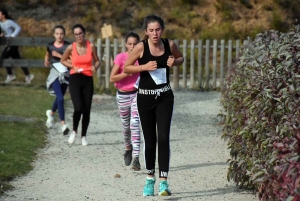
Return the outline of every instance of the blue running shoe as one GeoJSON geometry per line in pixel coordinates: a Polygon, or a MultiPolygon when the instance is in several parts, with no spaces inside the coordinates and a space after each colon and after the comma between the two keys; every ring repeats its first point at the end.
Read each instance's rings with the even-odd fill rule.
{"type": "Polygon", "coordinates": [[[144,187],[143,196],[154,196],[154,190],[155,178],[146,178],[146,182],[144,187]]]}
{"type": "Polygon", "coordinates": [[[161,180],[159,186],[159,195],[162,196],[169,196],[171,195],[171,191],[169,190],[167,181],[165,180],[161,180]]]}

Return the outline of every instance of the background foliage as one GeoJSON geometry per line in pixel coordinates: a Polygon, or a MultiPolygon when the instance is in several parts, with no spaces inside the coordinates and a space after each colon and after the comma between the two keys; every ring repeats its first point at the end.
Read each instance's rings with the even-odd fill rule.
{"type": "Polygon", "coordinates": [[[143,35],[142,25],[143,19],[146,15],[153,14],[160,15],[165,21],[167,29],[164,35],[169,38],[202,39],[244,39],[248,36],[253,37],[259,32],[271,29],[275,29],[285,32],[290,28],[295,19],[299,19],[300,0],[270,0],[266,1],[252,0],[155,0],[151,1],[143,0],[96,0],[92,1],[84,0],[67,0],[63,1],[53,0],[7,0],[0,2],[0,7],[6,7],[12,16],[23,28],[22,34],[33,36],[50,36],[53,27],[58,24],[62,24],[66,27],[68,36],[72,36],[71,32],[71,28],[74,23],[81,23],[87,28],[87,33],[95,37],[101,36],[101,28],[104,23],[112,24],[114,31],[115,37],[121,37],[130,31],[135,31],[143,35]]]}

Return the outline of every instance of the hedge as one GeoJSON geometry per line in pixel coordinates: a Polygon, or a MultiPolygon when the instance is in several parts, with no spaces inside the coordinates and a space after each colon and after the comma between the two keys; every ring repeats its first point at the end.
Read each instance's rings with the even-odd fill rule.
{"type": "Polygon", "coordinates": [[[282,33],[273,30],[258,34],[254,40],[248,39],[249,43],[243,46],[239,59],[226,80],[222,92],[222,98],[221,103],[224,109],[220,114],[224,119],[222,138],[227,141],[230,152],[231,159],[228,160],[229,165],[227,179],[232,180],[240,187],[249,187],[257,189],[260,200],[282,200],[293,201],[300,200],[300,163],[299,159],[300,147],[300,48],[300,27],[296,26],[287,33],[282,33]]]}

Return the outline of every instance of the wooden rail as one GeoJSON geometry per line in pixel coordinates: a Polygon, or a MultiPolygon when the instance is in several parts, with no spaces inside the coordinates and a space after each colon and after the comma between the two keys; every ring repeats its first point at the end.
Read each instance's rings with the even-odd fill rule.
{"type": "MultiPolygon", "coordinates": [[[[171,82],[173,89],[187,88],[194,89],[215,89],[223,83],[225,77],[232,66],[233,58],[238,59],[238,54],[242,45],[240,40],[236,40],[234,45],[232,40],[224,41],[226,40],[189,40],[184,39],[182,40],[174,40],[179,47],[184,57],[184,63],[180,66],[173,67],[171,71],[171,82]],[[227,66],[225,64],[227,59],[227,66]]],[[[119,53],[125,50],[125,39],[103,39],[97,38],[97,39],[89,38],[97,47],[97,52],[99,57],[102,61],[101,70],[97,72],[98,86],[104,85],[104,88],[109,88],[109,79],[113,58],[119,53]]],[[[10,45],[13,46],[17,46],[46,47],[54,38],[30,37],[22,37],[10,38],[0,37],[0,46],[10,45]]],[[[13,67],[17,66],[32,67],[44,67],[44,59],[36,60],[28,59],[24,58],[19,60],[8,59],[0,60],[0,67],[7,66],[13,67]]],[[[65,39],[73,43],[74,39],[65,39]]],[[[243,41],[244,44],[247,41],[243,41]]]]}

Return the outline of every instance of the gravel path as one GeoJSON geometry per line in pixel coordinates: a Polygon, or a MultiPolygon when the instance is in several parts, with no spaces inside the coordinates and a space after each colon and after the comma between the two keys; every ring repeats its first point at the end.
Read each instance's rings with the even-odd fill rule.
{"type": "MultiPolygon", "coordinates": [[[[219,102],[220,94],[216,92],[196,92],[183,91],[175,93],[175,107],[171,131],[171,144],[172,152],[169,176],[169,185],[173,193],[172,197],[162,197],[156,196],[143,198],[142,193],[145,176],[143,159],[141,162],[142,171],[134,171],[124,165],[122,156],[124,148],[121,131],[121,125],[116,104],[115,97],[103,95],[95,95],[91,115],[91,121],[87,136],[90,145],[86,147],[81,146],[79,136],[72,147],[68,147],[67,137],[60,134],[60,127],[57,122],[55,128],[50,130],[48,136],[49,143],[47,147],[40,151],[38,160],[34,163],[35,169],[25,176],[15,179],[12,183],[14,190],[8,192],[0,200],[7,201],[39,200],[46,201],[120,200],[138,201],[143,200],[174,200],[187,201],[194,200],[217,201],[248,201],[257,200],[255,195],[250,191],[240,190],[231,182],[226,181],[227,166],[226,161],[229,157],[229,152],[226,147],[226,143],[221,138],[221,129],[217,115],[221,108],[219,102]],[[121,178],[115,178],[115,174],[119,174],[121,178]]],[[[67,109],[67,122],[71,122],[71,108],[67,109]]],[[[157,195],[158,181],[155,186],[157,195]]],[[[143,158],[143,153],[141,153],[141,160],[143,158]]]]}

